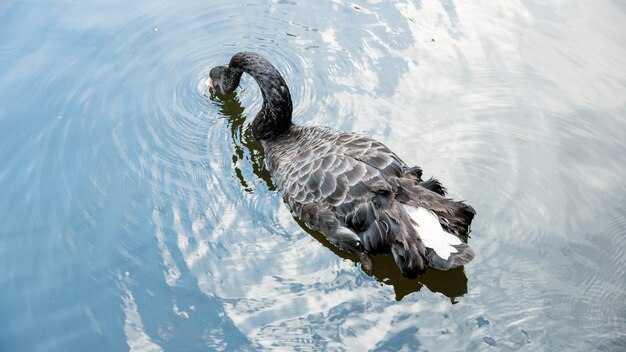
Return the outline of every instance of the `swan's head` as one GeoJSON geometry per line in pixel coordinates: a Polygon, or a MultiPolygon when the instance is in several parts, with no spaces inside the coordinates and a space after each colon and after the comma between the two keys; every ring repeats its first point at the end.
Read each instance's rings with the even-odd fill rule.
{"type": "Polygon", "coordinates": [[[231,68],[224,66],[217,66],[212,68],[209,74],[209,84],[210,88],[214,89],[217,93],[223,95],[232,93],[236,89],[239,84],[240,79],[242,74],[242,71],[231,68]]]}

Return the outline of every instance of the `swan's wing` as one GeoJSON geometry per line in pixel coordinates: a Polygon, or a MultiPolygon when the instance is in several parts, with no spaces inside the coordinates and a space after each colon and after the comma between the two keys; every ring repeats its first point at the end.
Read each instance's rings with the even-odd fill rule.
{"type": "Polygon", "coordinates": [[[391,253],[401,270],[410,277],[424,271],[427,261],[426,249],[402,204],[425,207],[438,214],[451,214],[458,206],[443,197],[420,186],[422,172],[417,168],[409,168],[393,153],[381,143],[368,138],[346,133],[299,139],[299,145],[291,151],[290,158],[283,157],[283,170],[276,173],[280,179],[278,183],[285,199],[295,214],[311,227],[325,234],[329,240],[344,250],[371,253],[391,253]]]}
{"type": "Polygon", "coordinates": [[[274,174],[286,200],[294,208],[301,204],[318,203],[334,211],[338,207],[363,199],[369,199],[371,193],[383,190],[392,191],[387,180],[392,177],[401,177],[408,172],[414,172],[414,169],[410,169],[392,152],[380,142],[354,134],[337,132],[330,130],[324,135],[311,138],[304,138],[300,140],[303,146],[289,156],[283,156],[281,165],[271,166],[278,169],[274,174]]]}
{"type": "Polygon", "coordinates": [[[397,176],[401,175],[406,166],[399,157],[380,142],[366,137],[348,133],[343,133],[338,136],[336,143],[337,148],[343,154],[351,157],[377,170],[386,177],[397,176]]]}
{"type": "Polygon", "coordinates": [[[365,137],[347,133],[337,133],[331,138],[319,138],[306,148],[301,148],[290,161],[288,169],[279,176],[283,196],[295,214],[311,227],[324,233],[334,243],[347,250],[364,250],[357,248],[364,239],[358,238],[366,231],[367,250],[371,252],[385,251],[389,246],[384,240],[385,236],[378,230],[391,230],[389,225],[394,222],[377,210],[381,207],[388,207],[394,197],[392,187],[388,180],[415,171],[406,167],[404,163],[382,143],[365,137]],[[353,240],[348,245],[344,244],[346,229],[354,234],[353,240]],[[384,223],[374,224],[381,216],[385,218],[384,223]]]}

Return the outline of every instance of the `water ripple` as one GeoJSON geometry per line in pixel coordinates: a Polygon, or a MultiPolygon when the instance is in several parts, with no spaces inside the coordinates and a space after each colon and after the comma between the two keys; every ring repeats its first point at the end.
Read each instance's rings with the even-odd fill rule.
{"type": "Polygon", "coordinates": [[[20,1],[0,4],[0,72],[4,78],[0,83],[0,190],[0,254],[3,318],[0,345],[15,350],[84,349],[96,345],[108,350],[139,349],[187,350],[322,349],[440,350],[525,349],[618,349],[624,346],[625,307],[624,206],[626,153],[623,94],[624,81],[623,8],[610,2],[537,4],[512,1],[483,4],[430,0],[416,3],[397,1],[314,2],[266,1],[113,2],[59,2],[36,8],[20,1]],[[246,75],[235,95],[219,98],[208,93],[205,81],[212,66],[226,64],[234,52],[251,49],[269,58],[284,75],[294,98],[294,122],[362,132],[384,142],[408,162],[441,179],[455,198],[464,198],[478,210],[470,242],[478,254],[470,266],[447,272],[432,271],[415,281],[401,276],[390,257],[376,256],[372,278],[362,273],[357,257],[341,252],[290,215],[268,174],[261,145],[253,139],[248,126],[263,102],[257,85],[246,75]]]}

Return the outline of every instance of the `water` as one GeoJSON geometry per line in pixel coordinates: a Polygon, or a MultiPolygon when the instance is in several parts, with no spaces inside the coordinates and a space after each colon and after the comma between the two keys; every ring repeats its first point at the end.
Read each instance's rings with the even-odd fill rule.
{"type": "Polygon", "coordinates": [[[626,181],[626,30],[626,6],[616,1],[500,1],[481,4],[471,1],[185,1],[55,1],[5,1],[0,4],[0,309],[0,351],[128,350],[149,351],[285,349],[289,350],[623,350],[626,345],[626,181]],[[318,234],[305,230],[287,211],[264,166],[262,149],[249,133],[250,118],[259,110],[262,98],[254,82],[246,76],[236,94],[223,100],[206,94],[202,84],[212,66],[225,63],[239,50],[258,51],[275,63],[291,87],[296,123],[326,126],[363,133],[384,142],[408,163],[422,166],[426,176],[436,175],[456,198],[465,199],[478,210],[470,242],[477,255],[471,265],[449,272],[432,271],[416,280],[403,279],[388,257],[375,258],[372,278],[362,272],[356,257],[337,251],[318,234]]]}

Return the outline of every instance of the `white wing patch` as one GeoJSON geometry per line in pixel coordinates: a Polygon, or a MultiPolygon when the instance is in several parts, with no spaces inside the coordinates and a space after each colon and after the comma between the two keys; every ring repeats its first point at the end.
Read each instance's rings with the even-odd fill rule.
{"type": "Polygon", "coordinates": [[[462,241],[457,237],[443,230],[439,222],[437,215],[430,211],[422,207],[415,207],[404,204],[403,205],[405,209],[411,218],[415,228],[426,247],[433,249],[438,256],[445,260],[449,258],[451,254],[458,252],[457,249],[451,246],[462,244],[462,241]]]}

